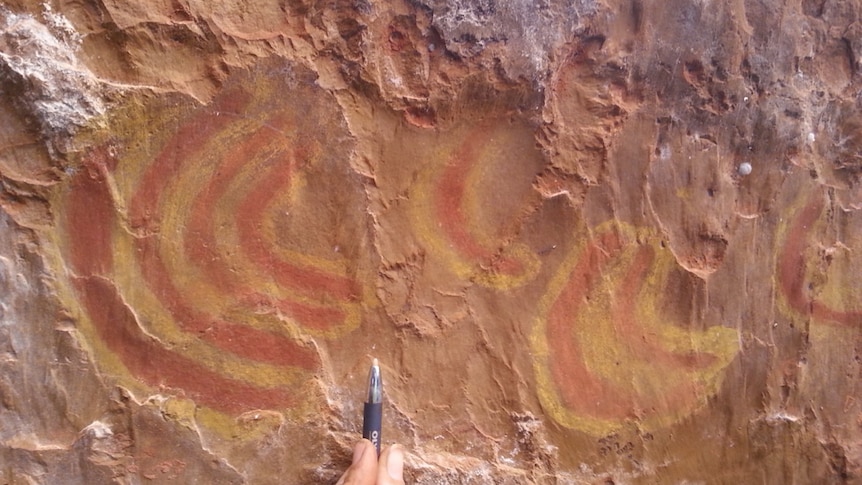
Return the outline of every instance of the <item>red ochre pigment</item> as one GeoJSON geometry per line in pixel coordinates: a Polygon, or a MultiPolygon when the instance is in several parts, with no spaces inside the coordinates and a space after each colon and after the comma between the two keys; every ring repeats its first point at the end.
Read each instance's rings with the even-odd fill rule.
{"type": "MultiPolygon", "coordinates": [[[[209,182],[198,194],[194,201],[186,228],[184,242],[185,250],[191,260],[204,271],[210,283],[219,289],[232,292],[239,290],[239,281],[226,262],[220,256],[217,250],[218,244],[216,240],[212,212],[226,192],[231,182],[254,155],[255,151],[274,137],[272,129],[264,125],[228,152],[219,166],[214,169],[212,177],[209,182]]],[[[284,124],[284,119],[276,119],[268,123],[280,129],[284,124]]]]}
{"type": "Polygon", "coordinates": [[[279,193],[287,188],[296,169],[296,161],[286,156],[282,163],[276,164],[263,173],[253,188],[249,191],[248,196],[238,207],[236,217],[242,247],[252,259],[261,269],[272,273],[273,278],[281,285],[320,299],[323,292],[338,300],[346,302],[357,300],[359,292],[356,283],[349,278],[328,274],[316,268],[298,266],[274,257],[268,249],[263,238],[258,235],[264,215],[264,210],[279,193]]]}
{"type": "Polygon", "coordinates": [[[438,181],[434,195],[436,217],[444,233],[462,255],[479,265],[492,266],[495,271],[501,274],[517,276],[525,271],[523,262],[513,258],[499,257],[479,243],[466,229],[471,226],[464,213],[463,202],[466,186],[467,174],[477,162],[477,155],[474,145],[481,142],[476,139],[481,136],[480,129],[476,129],[467,136],[466,140],[446,164],[438,181]]]}
{"type": "MultiPolygon", "coordinates": [[[[154,387],[163,386],[181,389],[202,404],[230,414],[257,408],[281,408],[295,401],[285,389],[265,389],[219,375],[187,357],[165,348],[141,332],[135,316],[111,282],[113,235],[118,216],[106,180],[111,160],[106,150],[96,149],[85,159],[86,170],[73,177],[64,215],[69,239],[69,262],[75,274],[74,287],[99,336],[136,378],[154,387]]],[[[215,233],[210,212],[252,155],[271,142],[273,125],[279,129],[287,124],[285,119],[273,119],[229,152],[210,181],[195,200],[183,243],[188,257],[205,271],[213,285],[230,297],[252,306],[268,303],[286,312],[307,328],[325,330],[345,320],[345,311],[322,303],[354,302],[360,293],[356,281],[309,267],[298,266],[272,256],[259,234],[265,209],[289,182],[296,165],[288,154],[261,174],[237,210],[236,217],[241,243],[257,265],[270,272],[278,283],[321,301],[321,307],[313,303],[273,299],[242,286],[221,263],[215,248],[215,233]]],[[[252,99],[242,91],[232,90],[219,97],[210,108],[193,115],[168,142],[142,176],[129,208],[132,229],[141,231],[134,241],[141,276],[181,329],[240,358],[312,371],[320,367],[318,354],[283,335],[229,322],[194,307],[176,286],[160,254],[159,218],[166,180],[178,173],[189,160],[200,158],[206,142],[237,120],[236,114],[247,107],[252,99]]]]}
{"type": "Polygon", "coordinates": [[[107,280],[94,276],[75,279],[75,286],[86,309],[96,328],[100,339],[118,356],[133,375],[153,388],[164,387],[181,390],[199,403],[220,411],[234,415],[256,409],[277,409],[288,407],[296,400],[291,392],[285,389],[262,389],[243,382],[227,378],[215,373],[192,360],[162,347],[158,343],[140,332],[136,319],[115,289],[107,280]]]}
{"type": "Polygon", "coordinates": [[[104,175],[106,154],[104,150],[95,150],[92,157],[85,166],[85,171],[78,172],[71,182],[65,213],[67,231],[71,239],[68,259],[74,271],[80,275],[93,275],[106,276],[110,274],[113,264],[112,253],[108,248],[112,247],[111,231],[114,219],[114,211],[113,202],[104,175]]]}
{"type": "MultiPolygon", "coordinates": [[[[95,162],[74,177],[66,206],[66,226],[69,230],[69,260],[76,275],[73,279],[75,289],[100,338],[134,375],[152,387],[164,386],[181,389],[203,404],[224,412],[238,413],[257,408],[279,408],[290,405],[294,400],[289,391],[280,389],[261,389],[239,381],[220,376],[190,359],[163,348],[155,341],[142,333],[135,317],[107,278],[112,268],[111,248],[112,244],[111,232],[115,219],[113,203],[100,167],[95,162]]],[[[282,347],[282,353],[293,353],[294,343],[287,342],[291,347],[282,347]]]]}
{"type": "Polygon", "coordinates": [[[829,324],[847,325],[862,324],[862,311],[838,311],[819,301],[809,299],[805,293],[806,281],[806,270],[805,251],[807,240],[807,235],[814,227],[824,208],[824,199],[821,194],[815,193],[807,204],[801,209],[788,230],[780,257],[778,270],[780,287],[786,298],[790,307],[801,315],[810,315],[820,323],[829,324]]]}
{"type": "Polygon", "coordinates": [[[153,219],[158,220],[160,201],[167,177],[179,170],[182,164],[195,157],[208,140],[236,119],[232,116],[224,116],[219,113],[235,113],[245,108],[251,100],[249,94],[236,90],[230,90],[216,99],[211,108],[202,110],[190,118],[178,131],[162,150],[144,174],[134,195],[130,207],[130,217],[133,229],[142,228],[150,232],[156,229],[153,225],[153,219]]]}
{"type": "MultiPolygon", "coordinates": [[[[573,315],[579,314],[591,291],[602,277],[603,269],[622,251],[622,242],[616,233],[603,233],[595,243],[589,244],[571,273],[570,278],[549,310],[547,328],[547,338],[550,354],[548,361],[550,372],[564,406],[571,411],[596,418],[616,420],[637,417],[642,418],[658,414],[664,410],[687,409],[696,404],[698,394],[687,383],[671,384],[658,395],[632,394],[590,373],[582,358],[583,353],[571,330],[573,315]]],[[[632,307],[636,303],[637,290],[652,259],[651,250],[641,249],[634,262],[634,267],[626,277],[634,282],[625,285],[617,298],[625,307],[632,307]]],[[[680,365],[675,358],[653,343],[647,345],[655,348],[657,354],[649,354],[643,359],[648,362],[655,357],[680,365]]],[[[616,335],[625,338],[629,332],[632,338],[641,335],[637,324],[633,323],[619,330],[616,335]]],[[[626,349],[635,349],[646,342],[639,341],[629,344],[626,349]]],[[[634,316],[634,308],[624,308],[623,313],[634,316]]],[[[613,315],[614,321],[625,317],[613,315]]]]}
{"type": "MultiPolygon", "coordinates": [[[[318,330],[325,330],[345,320],[344,312],[338,309],[287,300],[277,300],[241,286],[239,280],[216,250],[217,245],[211,212],[225,193],[231,183],[259,150],[272,140],[274,133],[285,130],[288,121],[282,117],[278,117],[268,122],[226,155],[208,184],[195,199],[184,241],[185,250],[193,261],[204,270],[213,285],[220,290],[239,296],[241,301],[252,302],[256,305],[273,306],[289,315],[302,327],[318,330]]],[[[279,283],[315,299],[322,299],[321,293],[338,284],[314,284],[322,282],[326,283],[337,278],[307,269],[303,275],[300,268],[277,259],[270,254],[258,234],[267,205],[290,181],[290,175],[294,169],[292,157],[281,153],[271,170],[286,175],[273,181],[273,188],[268,194],[270,199],[260,200],[255,194],[261,187],[253,187],[246,198],[236,210],[236,223],[240,232],[241,244],[247,252],[250,245],[257,248],[255,262],[279,283]]],[[[273,174],[263,173],[258,177],[265,181],[273,174]]]]}
{"type": "MultiPolygon", "coordinates": [[[[284,336],[223,321],[203,314],[187,303],[173,283],[160,255],[158,238],[154,237],[144,237],[135,239],[139,264],[145,280],[179,323],[184,330],[197,333],[218,347],[244,357],[272,364],[296,366],[310,370],[318,368],[320,362],[313,350],[298,345],[284,336]]],[[[171,155],[183,137],[187,142],[182,144],[185,157],[190,157],[195,143],[203,145],[207,138],[187,130],[187,125],[181,128],[176,137],[172,139],[143,177],[143,182],[133,198],[132,214],[156,214],[158,210],[151,202],[160,198],[164,178],[168,178],[182,167],[177,162],[169,163],[165,161],[177,158],[171,155]],[[151,194],[151,198],[143,199],[141,194],[151,194]],[[159,177],[151,175],[158,172],[159,177]]],[[[211,118],[218,119],[219,123],[210,123],[202,120],[203,115],[195,116],[190,125],[204,126],[204,133],[209,137],[214,136],[218,130],[226,128],[229,120],[236,120],[235,117],[217,116],[214,110],[205,113],[211,118]]],[[[240,145],[240,149],[252,150],[266,142],[268,130],[261,129],[240,145]]],[[[235,149],[227,163],[230,169],[234,165],[238,171],[242,161],[248,160],[248,154],[235,149]]],[[[233,285],[224,284],[231,278],[220,274],[213,282],[223,284],[222,289],[233,289],[233,285]]],[[[210,220],[210,214],[193,212],[192,221],[210,220]]],[[[192,247],[191,254],[203,255],[192,247]]]]}
{"type": "MultiPolygon", "coordinates": [[[[214,319],[201,314],[183,299],[179,290],[174,286],[158,251],[158,241],[153,238],[137,239],[139,265],[152,289],[188,331],[213,333],[203,335],[221,348],[252,359],[275,364],[294,365],[308,369],[316,369],[320,363],[313,351],[295,344],[281,336],[214,319]]],[[[209,275],[213,284],[233,297],[250,298],[258,304],[271,301],[269,297],[255,294],[253,290],[241,287],[214,250],[216,246],[210,211],[253,155],[272,141],[273,130],[282,131],[289,123],[284,115],[270,120],[234,149],[229,151],[210,183],[194,202],[190,225],[184,244],[186,251],[209,275]]],[[[258,264],[280,284],[305,291],[309,296],[321,297],[320,293],[334,286],[345,294],[353,294],[351,281],[342,281],[313,269],[302,268],[274,258],[258,236],[259,222],[269,201],[289,184],[293,164],[289,156],[282,155],[283,163],[275,164],[273,178],[267,178],[268,174],[262,174],[260,179],[273,184],[264,186],[265,194],[257,192],[262,187],[254,187],[237,209],[236,219],[243,249],[251,253],[258,264]]],[[[148,169],[133,199],[132,210],[133,220],[153,217],[159,211],[152,201],[161,199],[162,181],[181,169],[174,152],[183,146],[182,159],[194,158],[193,145],[203,145],[208,138],[227,128],[238,116],[225,116],[227,110],[221,103],[238,110],[247,104],[244,93],[232,93],[228,98],[238,99],[231,103],[219,99],[215,107],[193,118],[190,123],[184,125],[148,169]],[[204,136],[188,130],[188,126],[203,126],[204,136]],[[151,194],[149,198],[142,198],[142,194],[151,194]]],[[[322,308],[297,301],[274,301],[273,305],[296,318],[299,324],[311,329],[329,328],[345,319],[340,309],[322,308]]]]}
{"type": "MultiPolygon", "coordinates": [[[[638,324],[639,320],[636,314],[636,305],[641,286],[655,259],[654,249],[650,244],[638,247],[635,258],[620,285],[620,291],[613,306],[611,319],[614,323],[616,334],[619,338],[626,342],[626,348],[632,355],[646,361],[678,367],[683,367],[693,369],[701,369],[706,368],[716,362],[717,357],[713,355],[693,352],[684,354],[666,351],[654,338],[654,334],[645,330],[638,324]]],[[[657,298],[661,295],[653,295],[657,298]]]]}

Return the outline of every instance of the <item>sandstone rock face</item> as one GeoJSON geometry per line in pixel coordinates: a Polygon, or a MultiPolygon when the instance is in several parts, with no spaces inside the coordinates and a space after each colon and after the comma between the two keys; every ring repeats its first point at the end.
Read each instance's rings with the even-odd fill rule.
{"type": "Polygon", "coordinates": [[[407,483],[854,483],[862,479],[862,188],[862,3],[833,0],[767,1],[518,0],[314,1],[15,1],[0,10],[0,483],[335,483],[359,435],[367,369],[372,357],[381,359],[385,382],[384,442],[405,444],[407,483]]]}

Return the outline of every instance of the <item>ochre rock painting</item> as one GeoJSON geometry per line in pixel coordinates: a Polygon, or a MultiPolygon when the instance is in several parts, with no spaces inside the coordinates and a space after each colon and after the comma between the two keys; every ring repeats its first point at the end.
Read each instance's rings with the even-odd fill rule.
{"type": "Polygon", "coordinates": [[[193,110],[158,138],[162,143],[149,142],[147,133],[130,133],[120,149],[111,141],[86,149],[66,191],[58,197],[60,240],[75,299],[80,302],[84,327],[101,365],[127,383],[136,379],[153,389],[162,387],[194,400],[201,406],[233,416],[255,409],[288,409],[303,403],[307,380],[320,370],[321,360],[312,338],[335,339],[357,327],[365,295],[354,258],[363,237],[361,229],[339,221],[360,207],[362,194],[356,178],[341,161],[351,149],[331,99],[305,81],[284,82],[284,70],[247,76],[223,90],[210,105],[193,110]],[[304,109],[282,103],[285,92],[297,97],[304,109]]]}
{"type": "Polygon", "coordinates": [[[421,240],[461,279],[474,281],[488,287],[506,289],[522,285],[534,278],[539,270],[540,260],[525,244],[511,241],[520,231],[521,214],[499,213],[500,209],[512,204],[529,209],[529,199],[517,200],[517,194],[495,190],[498,185],[487,180],[510,172],[508,166],[523,162],[518,157],[506,152],[504,140],[508,130],[499,125],[495,126],[486,122],[478,126],[455,133],[456,145],[451,151],[437,151],[430,153],[426,168],[420,173],[414,191],[416,197],[411,209],[411,219],[421,240]]]}
{"type": "Polygon", "coordinates": [[[627,421],[637,421],[646,431],[669,425],[700,408],[717,390],[723,378],[723,371],[738,352],[738,332],[714,323],[703,329],[697,329],[694,322],[677,320],[676,315],[668,315],[667,308],[677,297],[671,279],[693,277],[681,271],[670,251],[654,231],[632,227],[623,223],[605,223],[592,230],[579,233],[580,243],[557,271],[546,294],[539,303],[539,314],[531,340],[541,401],[552,417],[562,425],[600,436],[610,433],[627,421]]]}
{"type": "Polygon", "coordinates": [[[859,221],[853,212],[845,211],[838,202],[825,191],[815,191],[810,194],[802,195],[780,229],[780,246],[776,268],[777,280],[784,309],[792,319],[802,322],[809,320],[815,326],[848,327],[862,325],[862,278],[853,264],[858,257],[856,252],[862,245],[859,221]]]}
{"type": "Polygon", "coordinates": [[[756,2],[629,1],[511,2],[425,0],[366,2],[189,2],[16,0],[0,6],[0,395],[0,483],[134,483],[304,484],[337,482],[360,435],[368,365],[376,357],[384,373],[383,444],[404,444],[407,483],[632,483],[856,483],[862,476],[862,204],[862,117],[862,4],[836,1],[756,2]]]}
{"type": "MultiPolygon", "coordinates": [[[[862,246],[862,221],[859,217],[859,191],[833,178],[827,186],[789,191],[786,210],[777,224],[773,280],[776,294],[776,315],[771,327],[776,334],[775,342],[783,343],[790,339],[781,335],[782,328],[788,330],[791,336],[799,340],[802,351],[781,353],[780,375],[775,378],[782,392],[776,394],[782,406],[793,419],[812,408],[812,400],[801,399],[800,395],[816,396],[816,412],[830,416],[835,423],[831,432],[836,439],[853,443],[854,450],[862,446],[858,430],[860,383],[859,333],[862,328],[862,281],[860,277],[858,252],[862,246]]],[[[831,178],[825,169],[824,178],[831,178]]]]}

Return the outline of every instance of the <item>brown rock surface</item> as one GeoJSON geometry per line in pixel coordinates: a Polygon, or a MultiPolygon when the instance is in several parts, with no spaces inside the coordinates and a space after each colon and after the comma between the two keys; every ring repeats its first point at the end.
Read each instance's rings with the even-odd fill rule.
{"type": "Polygon", "coordinates": [[[347,464],[361,427],[361,405],[370,357],[382,361],[385,386],[384,442],[406,445],[408,483],[857,483],[862,481],[862,188],[862,3],[831,0],[706,2],[421,0],[393,2],[12,0],[0,10],[0,483],[333,483],[347,464]]]}

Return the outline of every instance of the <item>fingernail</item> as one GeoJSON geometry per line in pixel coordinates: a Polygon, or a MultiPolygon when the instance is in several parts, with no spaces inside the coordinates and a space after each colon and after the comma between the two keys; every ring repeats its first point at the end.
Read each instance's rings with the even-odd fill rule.
{"type": "Polygon", "coordinates": [[[397,444],[392,446],[389,454],[387,466],[387,472],[391,479],[400,481],[403,480],[403,469],[404,455],[400,445],[397,444]]]}
{"type": "Polygon", "coordinates": [[[361,461],[361,460],[368,448],[366,445],[365,441],[359,441],[355,446],[353,452],[352,460],[352,464],[356,464],[361,461]]]}

